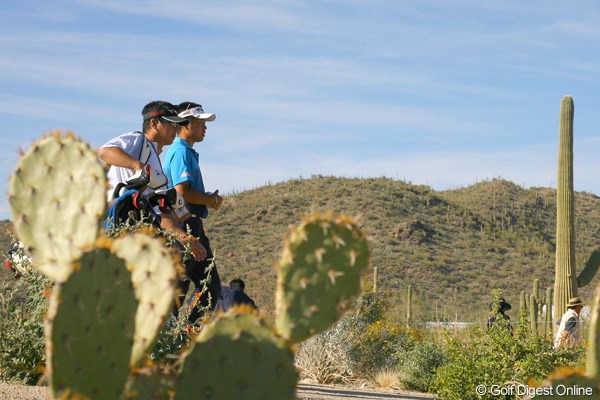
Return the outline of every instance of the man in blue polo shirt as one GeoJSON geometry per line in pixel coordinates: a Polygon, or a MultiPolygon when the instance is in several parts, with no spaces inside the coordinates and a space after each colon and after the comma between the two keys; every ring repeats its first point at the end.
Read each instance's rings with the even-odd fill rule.
{"type": "Polygon", "coordinates": [[[210,247],[210,243],[204,232],[202,219],[208,217],[208,207],[218,211],[223,202],[223,198],[218,194],[218,190],[213,193],[206,192],[199,163],[199,155],[193,148],[194,144],[202,141],[206,133],[206,121],[212,121],[216,118],[215,114],[205,113],[201,105],[191,102],[185,102],[178,106],[179,116],[189,121],[187,125],[181,126],[176,137],[167,152],[163,169],[168,179],[168,185],[175,188],[183,197],[192,215],[184,224],[183,230],[190,231],[193,236],[198,238],[200,242],[207,250],[207,259],[199,262],[193,259],[186,261],[186,273],[189,279],[180,282],[180,306],[189,288],[190,279],[195,284],[197,293],[201,292],[204,286],[202,282],[206,281],[207,291],[200,296],[199,304],[200,308],[194,308],[191,313],[189,319],[190,324],[194,322],[202,315],[202,309],[214,309],[220,296],[221,286],[219,275],[213,261],[213,253],[210,247]]]}

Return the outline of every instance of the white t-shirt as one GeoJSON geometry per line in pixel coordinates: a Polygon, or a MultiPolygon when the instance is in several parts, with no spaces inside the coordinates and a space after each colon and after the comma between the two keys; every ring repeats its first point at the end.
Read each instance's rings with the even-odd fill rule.
{"type": "MultiPolygon", "coordinates": [[[[161,162],[156,149],[156,144],[146,139],[144,135],[140,132],[129,132],[112,139],[100,148],[116,147],[119,148],[134,158],[139,160],[146,165],[150,165],[152,174],[156,174],[151,181],[165,183],[152,187],[147,187],[142,194],[146,195],[158,189],[167,187],[167,180],[163,172],[161,162]]],[[[130,169],[111,165],[107,174],[109,188],[107,192],[107,199],[111,202],[114,189],[119,183],[125,183],[135,172],[130,169]]]]}

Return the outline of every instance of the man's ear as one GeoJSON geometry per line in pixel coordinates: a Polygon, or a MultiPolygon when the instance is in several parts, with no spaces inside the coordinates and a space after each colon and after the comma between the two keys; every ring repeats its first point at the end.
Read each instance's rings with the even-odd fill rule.
{"type": "Polygon", "coordinates": [[[159,118],[152,118],[152,120],[150,122],[150,127],[154,129],[154,130],[158,129],[158,126],[160,123],[158,119],[159,118]]]}

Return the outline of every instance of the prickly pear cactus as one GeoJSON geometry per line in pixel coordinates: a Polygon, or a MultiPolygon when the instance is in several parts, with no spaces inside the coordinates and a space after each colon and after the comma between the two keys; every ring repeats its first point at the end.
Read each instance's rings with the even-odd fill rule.
{"type": "Polygon", "coordinates": [[[234,311],[222,316],[204,329],[196,339],[195,343],[185,358],[182,372],[177,381],[175,400],[204,399],[276,399],[280,400],[295,399],[297,375],[295,370],[293,353],[285,340],[274,335],[260,320],[257,316],[249,313],[238,313],[234,311]]]}
{"type": "Polygon", "coordinates": [[[324,216],[314,215],[306,219],[297,227],[292,228],[292,232],[286,241],[282,256],[278,266],[278,276],[276,296],[276,331],[293,342],[299,342],[325,329],[338,319],[342,312],[359,292],[362,272],[368,267],[368,243],[357,223],[348,216],[334,217],[329,214],[324,216]]]}
{"type": "Polygon", "coordinates": [[[164,241],[153,237],[148,233],[138,233],[117,238],[111,246],[116,255],[127,262],[127,266],[131,273],[136,296],[139,303],[136,314],[135,321],[136,326],[134,344],[132,352],[132,365],[138,364],[153,346],[157,335],[170,313],[175,295],[175,290],[177,274],[174,262],[178,262],[165,247],[164,241]]]}
{"type": "Polygon", "coordinates": [[[46,324],[47,349],[47,370],[51,388],[55,398],[65,395],[75,398],[104,399],[118,399],[123,392],[128,376],[135,325],[135,311],[137,306],[131,276],[126,267],[125,262],[110,252],[110,241],[106,239],[98,243],[98,247],[86,253],[70,267],[73,271],[67,280],[55,287],[50,301],[46,324]]]}
{"type": "Polygon", "coordinates": [[[33,144],[27,153],[21,158],[10,180],[9,198],[15,227],[18,236],[26,245],[26,250],[31,255],[40,271],[55,281],[64,281],[70,272],[71,261],[78,258],[85,249],[89,249],[96,239],[99,231],[99,219],[104,216],[106,204],[103,194],[106,186],[105,172],[98,162],[95,154],[88,145],[69,134],[63,137],[58,133],[33,144]]]}
{"type": "Polygon", "coordinates": [[[176,375],[174,370],[169,368],[162,368],[156,365],[152,365],[141,368],[135,368],[129,378],[126,399],[153,400],[169,400],[173,398],[175,393],[174,387],[176,375]]]}

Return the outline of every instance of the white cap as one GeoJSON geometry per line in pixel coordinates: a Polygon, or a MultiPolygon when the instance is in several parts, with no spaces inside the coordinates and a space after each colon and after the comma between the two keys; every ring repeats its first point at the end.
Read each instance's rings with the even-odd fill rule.
{"type": "Polygon", "coordinates": [[[184,118],[193,117],[205,120],[206,121],[214,121],[216,117],[216,114],[209,113],[205,113],[201,106],[198,106],[181,112],[177,115],[181,118],[184,118]]]}

